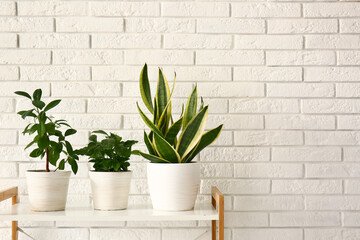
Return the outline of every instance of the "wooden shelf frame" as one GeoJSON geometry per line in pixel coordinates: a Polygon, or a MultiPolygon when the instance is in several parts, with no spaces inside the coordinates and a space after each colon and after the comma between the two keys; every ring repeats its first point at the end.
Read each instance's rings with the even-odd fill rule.
{"type": "Polygon", "coordinates": [[[57,221],[70,221],[74,215],[80,221],[88,221],[95,217],[101,221],[108,221],[109,217],[115,221],[162,221],[175,220],[179,221],[202,220],[211,220],[212,226],[211,225],[212,240],[217,240],[217,221],[218,223],[218,240],[224,240],[224,196],[217,187],[212,186],[211,191],[211,201],[212,205],[207,205],[203,208],[196,208],[192,211],[176,212],[168,212],[152,210],[150,207],[142,208],[137,205],[135,209],[131,208],[126,210],[110,212],[93,210],[91,206],[87,207],[68,207],[65,211],[55,212],[32,212],[27,204],[17,204],[18,198],[18,187],[9,188],[0,192],[0,202],[12,198],[12,205],[16,205],[10,209],[0,212],[0,220],[8,220],[12,221],[12,240],[18,240],[18,221],[22,220],[47,221],[50,219],[57,221]]]}

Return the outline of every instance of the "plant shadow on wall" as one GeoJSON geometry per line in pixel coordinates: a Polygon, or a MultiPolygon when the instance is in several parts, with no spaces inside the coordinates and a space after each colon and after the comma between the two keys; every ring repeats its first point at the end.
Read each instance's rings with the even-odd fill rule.
{"type": "Polygon", "coordinates": [[[220,134],[223,124],[203,134],[205,129],[208,116],[208,106],[204,106],[202,98],[199,108],[197,102],[197,87],[194,88],[189,97],[184,110],[182,106],[182,112],[178,120],[173,119],[171,111],[172,107],[171,100],[175,87],[176,79],[176,74],[171,92],[167,80],[161,69],[159,69],[156,93],[153,102],[151,97],[150,85],[148,77],[147,64],[145,64],[140,75],[140,91],[143,102],[152,115],[152,120],[148,118],[137,103],[138,111],[146,124],[150,129],[149,133],[144,132],[144,141],[148,150],[148,154],[137,150],[135,153],[149,160],[148,168],[148,181],[153,207],[160,210],[188,210],[193,208],[199,187],[200,181],[200,168],[198,163],[192,163],[192,161],[197,154],[217,139],[220,134]]]}
{"type": "Polygon", "coordinates": [[[30,100],[33,106],[33,109],[17,112],[24,119],[30,118],[33,121],[25,127],[23,134],[35,135],[34,139],[24,148],[26,149],[36,144],[36,148],[30,153],[30,157],[35,158],[46,158],[46,166],[45,170],[28,170],[26,174],[30,205],[32,210],[41,211],[63,210],[65,208],[68,186],[70,175],[70,171],[56,171],[59,170],[64,170],[66,163],[70,165],[74,175],[78,170],[78,155],[75,153],[71,144],[66,138],[78,132],[70,126],[64,119],[56,120],[52,117],[48,115],[48,111],[57,106],[62,100],[54,100],[46,105],[42,100],[42,90],[38,89],[33,92],[32,96],[26,92],[20,91],[14,93],[30,100]],[[51,164],[57,168],[51,171],[49,166],[51,164]],[[64,127],[68,128],[63,134],[62,130],[64,127]]]}

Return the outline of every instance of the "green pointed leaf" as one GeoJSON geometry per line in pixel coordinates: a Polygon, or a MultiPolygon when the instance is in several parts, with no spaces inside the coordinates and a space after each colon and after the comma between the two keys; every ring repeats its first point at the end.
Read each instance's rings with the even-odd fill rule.
{"type": "Polygon", "coordinates": [[[95,130],[97,131],[93,131],[92,133],[96,133],[101,134],[108,135],[105,131],[101,130],[95,130]]]}
{"type": "Polygon", "coordinates": [[[43,150],[41,149],[35,148],[37,149],[35,149],[30,153],[30,157],[35,158],[40,156],[43,152],[43,150]]]}
{"type": "Polygon", "coordinates": [[[192,92],[188,99],[185,110],[184,115],[183,123],[184,129],[196,114],[197,102],[197,88],[195,87],[192,92]]]}
{"type": "Polygon", "coordinates": [[[157,127],[152,123],[150,119],[148,119],[146,115],[143,113],[138,104],[137,103],[137,107],[140,114],[142,118],[146,124],[151,130],[155,132],[161,136],[163,136],[163,135],[157,127]]]}
{"type": "Polygon", "coordinates": [[[48,123],[45,125],[46,131],[47,132],[51,134],[55,134],[55,124],[51,122],[49,123],[48,123]]]}
{"type": "Polygon", "coordinates": [[[39,136],[43,136],[46,132],[46,127],[44,123],[45,122],[40,122],[40,127],[38,128],[38,132],[39,136]]]}
{"type": "Polygon", "coordinates": [[[200,112],[204,107],[204,102],[202,96],[201,98],[201,102],[199,110],[200,112]]]}
{"type": "Polygon", "coordinates": [[[160,115],[164,112],[164,111],[167,104],[170,96],[170,92],[169,88],[168,83],[161,69],[159,69],[159,73],[158,80],[156,96],[155,96],[158,107],[159,116],[160,115]]]}
{"type": "Polygon", "coordinates": [[[148,150],[151,155],[155,155],[154,147],[153,146],[148,136],[144,130],[144,141],[148,150]]]}
{"type": "Polygon", "coordinates": [[[139,155],[145,158],[146,159],[147,159],[154,163],[172,163],[170,162],[169,161],[159,157],[153,155],[147,154],[137,150],[135,150],[134,149],[133,154],[139,155]]]}
{"type": "Polygon", "coordinates": [[[153,107],[152,103],[150,86],[148,76],[147,64],[145,63],[140,75],[140,90],[141,96],[145,105],[149,110],[152,114],[153,112],[153,107]]]}
{"type": "Polygon", "coordinates": [[[179,163],[180,161],[180,157],[178,153],[176,151],[165,139],[161,137],[157,134],[154,134],[154,137],[155,147],[161,158],[165,159],[173,163],[179,163]]]}
{"type": "Polygon", "coordinates": [[[33,145],[36,141],[33,141],[29,143],[24,149],[26,149],[33,145]]]}
{"type": "Polygon", "coordinates": [[[33,99],[36,100],[40,100],[42,95],[42,90],[40,89],[36,89],[33,94],[33,99]]]}
{"type": "Polygon", "coordinates": [[[62,100],[55,100],[51,102],[47,105],[46,106],[44,110],[45,111],[47,111],[53,108],[58,105],[61,101],[62,100]]]}
{"type": "Polygon", "coordinates": [[[23,96],[30,99],[31,100],[32,99],[30,95],[27,93],[23,91],[15,91],[17,92],[13,92],[18,95],[23,96]]]}
{"type": "Polygon", "coordinates": [[[65,136],[65,137],[68,136],[75,134],[77,131],[74,129],[68,129],[67,131],[66,129],[65,136]]]}
{"type": "Polygon", "coordinates": [[[182,125],[182,122],[183,118],[181,118],[174,123],[170,127],[167,132],[165,137],[166,141],[173,145],[175,144],[175,141],[174,141],[180,130],[182,125]]]}
{"type": "Polygon", "coordinates": [[[48,147],[50,142],[49,139],[50,138],[46,135],[42,136],[41,136],[38,141],[37,143],[39,148],[42,149],[44,149],[48,147]]]}
{"type": "Polygon", "coordinates": [[[38,108],[41,109],[43,109],[45,105],[46,104],[42,101],[38,100],[34,100],[33,102],[32,100],[32,104],[38,108]]]}
{"type": "Polygon", "coordinates": [[[70,157],[68,158],[68,162],[71,166],[72,171],[76,176],[78,169],[78,165],[75,159],[74,159],[70,157]]]}
{"type": "Polygon", "coordinates": [[[191,161],[198,153],[211,144],[218,138],[221,132],[223,125],[218,126],[218,127],[208,131],[202,136],[199,142],[194,148],[186,157],[182,159],[182,163],[184,159],[185,161],[183,162],[191,162],[191,161]]]}
{"type": "Polygon", "coordinates": [[[24,119],[29,116],[34,117],[35,119],[36,115],[33,113],[34,109],[30,109],[32,110],[22,111],[20,111],[16,114],[22,115],[20,116],[24,119]]]}
{"type": "Polygon", "coordinates": [[[207,119],[208,111],[208,106],[206,106],[203,110],[198,113],[188,124],[181,134],[176,149],[182,159],[184,155],[185,156],[193,149],[200,139],[203,132],[205,128],[207,119]]]}
{"type": "Polygon", "coordinates": [[[73,149],[71,145],[68,141],[65,141],[65,143],[66,149],[68,154],[71,155],[74,153],[73,149]]]}
{"type": "Polygon", "coordinates": [[[59,170],[64,170],[65,166],[65,159],[62,159],[59,164],[59,170]]]}

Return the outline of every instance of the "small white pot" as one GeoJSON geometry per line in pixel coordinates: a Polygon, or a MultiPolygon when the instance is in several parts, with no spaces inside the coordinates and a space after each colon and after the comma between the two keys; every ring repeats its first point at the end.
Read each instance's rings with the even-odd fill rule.
{"type": "Polygon", "coordinates": [[[67,197],[69,181],[71,173],[70,171],[65,171],[47,172],[43,170],[28,170],[26,173],[28,193],[29,195],[30,208],[34,211],[61,211],[65,209],[67,197]]]}
{"type": "Polygon", "coordinates": [[[168,164],[164,163],[148,163],[147,168],[147,173],[149,189],[152,202],[154,209],[168,211],[184,211],[193,209],[199,189],[200,183],[200,163],[194,163],[168,164]]]}
{"type": "Polygon", "coordinates": [[[128,197],[130,188],[130,184],[132,172],[131,171],[123,172],[102,172],[90,171],[89,174],[90,178],[93,197],[93,201],[94,209],[101,210],[117,210],[126,209],[128,204],[128,197]]]}

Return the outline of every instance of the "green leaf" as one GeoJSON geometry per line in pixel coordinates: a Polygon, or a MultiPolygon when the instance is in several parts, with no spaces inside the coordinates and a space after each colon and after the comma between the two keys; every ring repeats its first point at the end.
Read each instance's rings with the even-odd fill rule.
{"type": "Polygon", "coordinates": [[[178,153],[176,151],[166,140],[155,133],[154,136],[155,147],[161,158],[165,159],[173,163],[179,163],[180,161],[180,157],[178,153]]]}
{"type": "Polygon", "coordinates": [[[42,149],[44,149],[48,147],[50,142],[48,136],[44,135],[45,136],[41,136],[38,141],[37,143],[39,148],[42,149]]]}
{"type": "Polygon", "coordinates": [[[55,100],[46,105],[46,106],[44,110],[45,112],[53,108],[58,105],[61,101],[62,100],[55,100]]]}
{"type": "Polygon", "coordinates": [[[23,91],[15,91],[17,92],[13,92],[18,95],[23,96],[30,99],[31,100],[32,99],[30,95],[27,93],[23,91]]]}
{"type": "Polygon", "coordinates": [[[75,134],[77,131],[74,129],[68,129],[67,131],[66,129],[65,136],[65,137],[68,136],[75,134]]]}
{"type": "Polygon", "coordinates": [[[146,124],[151,130],[155,132],[161,136],[163,136],[163,135],[157,127],[152,123],[150,119],[148,119],[146,115],[143,113],[138,104],[137,103],[137,107],[140,114],[142,118],[146,124]]]}
{"type": "Polygon", "coordinates": [[[136,150],[132,152],[134,153],[133,154],[139,155],[145,158],[146,159],[147,159],[154,163],[172,163],[170,162],[169,161],[159,157],[153,155],[147,154],[137,150],[136,150]]]}
{"type": "Polygon", "coordinates": [[[24,149],[26,149],[33,145],[36,141],[33,141],[29,143],[24,149]]]}
{"type": "Polygon", "coordinates": [[[74,161],[74,159],[70,157],[69,159],[68,157],[68,162],[71,166],[71,168],[74,174],[76,175],[78,170],[78,165],[76,161],[75,159],[74,161]]]}
{"type": "Polygon", "coordinates": [[[93,133],[103,134],[108,136],[108,135],[105,131],[101,130],[97,130],[92,132],[93,133]]]}
{"type": "Polygon", "coordinates": [[[34,149],[30,154],[30,157],[35,158],[40,156],[43,152],[43,150],[38,148],[34,149]]]}
{"type": "Polygon", "coordinates": [[[91,142],[97,142],[97,136],[95,135],[90,135],[89,140],[91,142]]]}
{"type": "Polygon", "coordinates": [[[183,162],[190,162],[198,153],[211,144],[218,138],[221,132],[223,125],[218,126],[218,127],[208,131],[202,136],[199,142],[194,148],[184,159],[185,161],[183,162]]]}
{"type": "Polygon", "coordinates": [[[156,155],[154,148],[148,136],[144,130],[144,141],[148,150],[151,155],[156,155]]]}
{"type": "Polygon", "coordinates": [[[33,99],[36,100],[40,100],[42,95],[42,90],[40,89],[36,89],[33,94],[33,99]]]}
{"type": "Polygon", "coordinates": [[[59,170],[64,170],[65,166],[65,159],[62,159],[59,164],[59,170]]]}
{"type": "Polygon", "coordinates": [[[204,107],[204,102],[202,96],[201,98],[201,102],[199,110],[200,112],[204,107]]]}
{"type": "Polygon", "coordinates": [[[55,124],[51,122],[49,124],[48,122],[45,126],[46,132],[50,133],[51,134],[55,134],[55,124]]]}
{"type": "Polygon", "coordinates": [[[36,124],[34,125],[30,128],[29,133],[30,135],[37,131],[39,127],[39,124],[36,124]]]}
{"type": "Polygon", "coordinates": [[[168,130],[168,131],[165,136],[166,141],[170,143],[172,145],[174,145],[176,136],[177,136],[181,128],[182,124],[182,122],[183,118],[178,119],[176,122],[172,124],[168,130]]]}
{"type": "Polygon", "coordinates": [[[45,122],[40,122],[40,127],[38,129],[38,133],[41,137],[42,136],[46,133],[46,127],[44,123],[45,122]]]}
{"type": "Polygon", "coordinates": [[[186,127],[191,120],[195,115],[196,114],[197,102],[197,88],[195,87],[192,92],[188,99],[185,110],[184,114],[183,125],[185,129],[186,127]]]}
{"type": "Polygon", "coordinates": [[[206,106],[203,110],[198,113],[189,123],[185,129],[182,132],[179,138],[176,149],[180,156],[182,158],[188,154],[198,142],[200,139],[203,132],[205,128],[207,119],[208,111],[208,106],[206,106]]]}
{"type": "Polygon", "coordinates": [[[34,117],[35,119],[36,115],[33,113],[34,109],[30,109],[32,110],[22,111],[20,111],[16,114],[22,115],[20,116],[24,119],[29,116],[34,117]]]}
{"type": "Polygon", "coordinates": [[[155,96],[158,107],[158,112],[160,116],[164,111],[167,104],[169,100],[170,95],[170,91],[167,80],[166,79],[161,69],[159,67],[159,74],[158,79],[156,96],[155,96]]]}
{"type": "Polygon", "coordinates": [[[69,155],[73,155],[74,153],[73,149],[71,145],[68,141],[65,141],[65,143],[66,149],[69,155]]]}
{"type": "Polygon", "coordinates": [[[140,75],[140,90],[141,96],[145,105],[149,110],[152,114],[154,112],[152,103],[150,86],[148,77],[147,64],[145,63],[140,75]]]}
{"type": "Polygon", "coordinates": [[[42,101],[38,100],[34,100],[33,102],[32,100],[32,104],[36,107],[40,109],[43,109],[45,105],[46,104],[42,101]]]}

